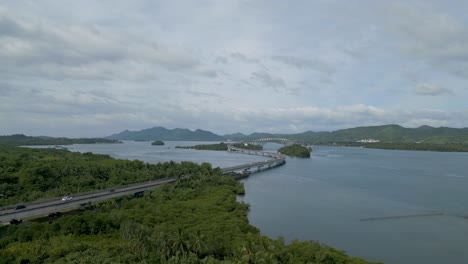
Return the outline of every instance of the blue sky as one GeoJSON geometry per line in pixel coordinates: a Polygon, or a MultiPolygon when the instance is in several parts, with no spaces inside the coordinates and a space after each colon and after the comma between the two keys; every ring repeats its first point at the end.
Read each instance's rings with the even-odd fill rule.
{"type": "Polygon", "coordinates": [[[136,130],[155,126],[207,129],[219,134],[236,132],[251,133],[255,131],[293,133],[309,130],[327,131],[350,127],[396,123],[407,127],[428,126],[468,127],[468,23],[466,15],[468,4],[461,1],[341,1],[336,0],[296,1],[86,1],[4,1],[0,2],[0,134],[23,133],[29,135],[43,135],[78,137],[105,136],[125,129],[136,130]]]}

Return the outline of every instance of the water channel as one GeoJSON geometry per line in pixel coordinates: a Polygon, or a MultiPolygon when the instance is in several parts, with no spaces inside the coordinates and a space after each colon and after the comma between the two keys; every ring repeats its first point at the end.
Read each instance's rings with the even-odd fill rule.
{"type": "MultiPolygon", "coordinates": [[[[372,261],[382,261],[390,264],[423,263],[427,264],[446,263],[468,263],[468,153],[451,153],[381,150],[359,148],[329,147],[315,147],[310,159],[288,158],[285,166],[253,175],[243,181],[247,193],[241,199],[250,204],[249,222],[260,229],[263,234],[275,238],[282,235],[288,242],[294,238],[316,240],[345,251],[350,255],[359,256],[372,261]]],[[[149,142],[126,142],[122,144],[99,144],[66,146],[72,151],[108,154],[116,158],[137,159],[152,163],[172,160],[177,161],[209,162],[216,166],[225,167],[262,160],[266,158],[233,153],[177,149],[173,147],[200,144],[204,142],[168,142],[163,146],[151,146],[149,142]]],[[[280,145],[266,144],[266,149],[275,150],[280,145]]]]}

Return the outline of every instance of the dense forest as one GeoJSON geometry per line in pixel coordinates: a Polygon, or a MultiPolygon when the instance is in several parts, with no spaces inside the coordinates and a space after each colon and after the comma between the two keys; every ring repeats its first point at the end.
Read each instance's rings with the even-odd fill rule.
{"type": "Polygon", "coordinates": [[[458,144],[454,143],[438,144],[416,143],[370,143],[362,145],[367,148],[385,149],[402,150],[430,151],[453,152],[468,152],[468,144],[458,144]]]}
{"type": "Polygon", "coordinates": [[[263,150],[263,147],[260,145],[255,144],[241,143],[236,143],[231,145],[234,147],[244,149],[250,150],[254,150],[259,151],[263,150]]]}
{"type": "Polygon", "coordinates": [[[204,144],[192,146],[176,146],[176,148],[186,149],[205,150],[225,151],[228,150],[228,145],[222,142],[221,143],[213,144],[204,144]]]}
{"type": "Polygon", "coordinates": [[[285,146],[277,150],[279,151],[278,152],[288,156],[304,158],[310,158],[310,155],[311,149],[306,147],[299,144],[293,144],[295,145],[285,146]]]}
{"type": "MultiPolygon", "coordinates": [[[[203,150],[207,150],[224,151],[228,150],[228,144],[221,142],[222,143],[214,144],[204,144],[192,146],[177,146],[176,148],[190,149],[203,150]]],[[[250,150],[263,150],[263,148],[261,145],[249,144],[239,143],[230,144],[234,147],[250,150]]]]}
{"type": "Polygon", "coordinates": [[[187,174],[204,174],[210,171],[211,165],[206,163],[201,166],[191,162],[147,164],[137,160],[116,160],[107,155],[99,155],[88,153],[81,154],[64,150],[50,148],[46,149],[34,149],[4,146],[0,146],[0,206],[4,205],[30,201],[42,198],[55,197],[76,193],[156,179],[168,177],[177,177],[187,174]]]}
{"type": "MultiPolygon", "coordinates": [[[[109,172],[108,178],[94,180],[104,186],[129,182],[129,178],[152,175],[156,177],[175,177],[184,174],[192,177],[178,179],[177,183],[146,192],[142,198],[134,198],[130,196],[111,199],[93,204],[86,209],[65,213],[61,216],[25,221],[21,224],[0,227],[0,263],[344,263],[368,263],[361,259],[349,257],[344,253],[314,241],[293,241],[287,245],[282,238],[274,240],[259,234],[259,230],[249,224],[247,219],[248,205],[236,201],[236,195],[244,192],[240,183],[212,168],[207,164],[198,165],[191,163],[167,163],[151,165],[137,161],[115,160],[103,155],[71,153],[63,150],[2,147],[2,164],[7,163],[0,173],[11,185],[39,174],[46,181],[42,186],[44,194],[51,190],[55,190],[58,186],[42,174],[42,168],[63,183],[63,188],[68,188],[83,180],[88,186],[89,180],[96,177],[86,167],[109,172]],[[73,174],[54,175],[58,168],[68,167],[73,174]],[[26,172],[26,164],[33,165],[33,170],[26,172]]],[[[28,189],[42,181],[27,184],[28,189]]],[[[13,193],[10,197],[21,197],[20,193],[13,193]]],[[[89,188],[99,188],[100,184],[93,184],[89,188]]]]}
{"type": "Polygon", "coordinates": [[[60,145],[83,144],[108,143],[119,143],[119,140],[114,140],[98,138],[66,138],[62,137],[58,138],[46,137],[36,137],[26,136],[22,134],[15,134],[17,135],[0,136],[0,145],[18,146],[33,145],[60,145]]]}

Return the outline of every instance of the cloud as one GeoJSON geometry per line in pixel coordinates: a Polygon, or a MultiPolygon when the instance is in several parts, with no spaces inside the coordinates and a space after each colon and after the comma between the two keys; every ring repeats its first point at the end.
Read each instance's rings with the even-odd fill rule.
{"type": "Polygon", "coordinates": [[[404,55],[424,61],[434,67],[468,79],[468,26],[462,19],[458,19],[454,16],[437,9],[430,3],[421,4],[397,2],[387,7],[385,11],[388,15],[387,19],[386,28],[392,35],[396,37],[400,49],[404,55]]]}
{"type": "Polygon", "coordinates": [[[435,96],[445,94],[451,94],[452,92],[451,90],[438,86],[439,85],[424,83],[420,83],[422,84],[418,84],[415,89],[415,93],[418,95],[427,96],[435,96]]]}
{"type": "Polygon", "coordinates": [[[389,124],[400,124],[407,127],[418,127],[422,125],[459,127],[463,119],[468,117],[468,110],[462,111],[420,110],[388,110],[368,105],[358,104],[356,105],[344,105],[333,108],[313,107],[274,108],[254,109],[238,109],[233,113],[228,113],[235,115],[237,122],[235,122],[237,127],[246,127],[250,123],[255,123],[264,129],[258,131],[263,131],[277,133],[295,133],[309,130],[316,131],[327,131],[359,126],[369,126],[389,124]]]}
{"type": "Polygon", "coordinates": [[[232,54],[231,52],[231,57],[247,63],[259,63],[259,60],[254,58],[251,58],[247,56],[244,54],[237,52],[233,52],[232,54]]]}
{"type": "Polygon", "coordinates": [[[461,12],[468,4],[436,1],[378,1],[364,0],[358,4],[339,1],[269,2],[258,1],[254,3],[204,1],[182,5],[175,3],[144,0],[130,4],[124,1],[70,1],[59,4],[48,1],[3,1],[0,5],[0,129],[5,133],[65,136],[103,136],[126,129],[135,130],[155,126],[202,128],[222,133],[263,131],[278,132],[298,132],[306,130],[328,130],[365,125],[396,123],[411,126],[425,122],[432,125],[467,126],[466,101],[468,89],[463,89],[468,76],[467,33],[468,24],[461,12]],[[419,96],[409,96],[407,91],[395,91],[393,87],[412,87],[411,93],[419,96]],[[457,96],[442,100],[453,91],[457,96]],[[433,100],[421,95],[434,95],[433,100]],[[415,73],[409,80],[407,72],[415,73]]]}
{"type": "Polygon", "coordinates": [[[215,59],[215,63],[223,64],[227,64],[228,63],[228,59],[225,57],[221,56],[217,56],[215,59]]]}
{"type": "Polygon", "coordinates": [[[253,72],[251,75],[251,79],[255,80],[261,83],[268,88],[268,87],[272,88],[276,91],[279,91],[278,87],[279,88],[284,88],[286,85],[285,81],[280,77],[274,77],[269,74],[269,73],[262,71],[260,72],[253,72]]]}
{"type": "Polygon", "coordinates": [[[134,81],[148,80],[156,77],[156,72],[164,71],[171,72],[185,72],[194,76],[217,77],[216,71],[202,64],[190,49],[165,44],[161,41],[158,42],[149,38],[136,40],[134,34],[123,30],[101,26],[86,27],[77,25],[57,24],[47,20],[41,20],[41,24],[36,22],[37,17],[28,17],[12,16],[8,12],[0,10],[0,71],[4,79],[14,76],[35,76],[39,78],[96,80],[122,79],[134,81]]]}
{"type": "Polygon", "coordinates": [[[271,59],[297,68],[300,69],[309,69],[321,72],[322,73],[329,75],[333,74],[336,70],[330,65],[322,61],[296,57],[294,56],[289,56],[280,55],[276,56],[272,56],[271,59]]]}

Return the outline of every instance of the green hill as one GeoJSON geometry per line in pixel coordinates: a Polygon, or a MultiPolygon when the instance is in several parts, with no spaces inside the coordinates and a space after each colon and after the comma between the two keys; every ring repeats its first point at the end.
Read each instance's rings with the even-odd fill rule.
{"type": "Polygon", "coordinates": [[[277,150],[279,152],[285,155],[294,157],[305,158],[310,158],[310,155],[311,149],[308,148],[299,144],[295,144],[290,146],[285,146],[277,150]]]}
{"type": "Polygon", "coordinates": [[[221,136],[208,131],[198,129],[194,131],[179,128],[173,129],[168,129],[161,127],[155,127],[138,131],[130,131],[126,130],[120,133],[109,136],[108,139],[121,140],[143,140],[147,141],[156,140],[202,141],[224,141],[228,140],[237,141],[249,141],[261,138],[285,138],[306,144],[316,144],[345,143],[356,142],[363,139],[373,139],[378,140],[383,143],[412,143],[445,144],[449,143],[458,144],[468,144],[468,128],[458,128],[421,126],[417,128],[406,128],[399,125],[393,125],[372,126],[351,128],[339,130],[331,132],[317,132],[309,131],[293,134],[254,133],[247,135],[240,133],[228,134],[221,136]]]}
{"type": "Polygon", "coordinates": [[[382,126],[374,126],[350,128],[331,132],[318,132],[308,131],[296,134],[277,134],[255,133],[245,136],[243,139],[237,138],[237,140],[251,140],[259,138],[272,137],[285,138],[303,143],[312,144],[345,143],[354,142],[365,139],[374,139],[384,143],[416,143],[439,144],[455,143],[458,144],[468,144],[468,128],[454,128],[442,127],[436,128],[428,126],[423,126],[416,128],[407,128],[397,125],[384,125],[382,126]]]}
{"type": "Polygon", "coordinates": [[[120,143],[116,140],[105,139],[99,138],[66,138],[62,137],[58,138],[48,137],[38,137],[26,136],[22,134],[14,134],[16,135],[0,136],[0,145],[16,146],[35,145],[60,145],[83,144],[108,143],[120,143]]]}
{"type": "Polygon", "coordinates": [[[145,129],[138,131],[132,131],[126,130],[116,134],[107,137],[105,137],[109,139],[120,140],[140,140],[151,141],[155,140],[182,141],[223,141],[224,137],[215,134],[211,132],[199,129],[192,131],[188,129],[174,128],[176,129],[168,129],[161,127],[154,127],[152,128],[145,129]]]}
{"type": "Polygon", "coordinates": [[[461,129],[442,127],[436,128],[427,126],[423,126],[416,128],[407,128],[397,125],[386,125],[382,126],[360,127],[335,131],[333,132],[326,132],[313,136],[308,140],[315,143],[340,142],[355,142],[364,139],[374,139],[384,143],[431,143],[435,144],[452,143],[468,143],[468,128],[461,129]]]}

